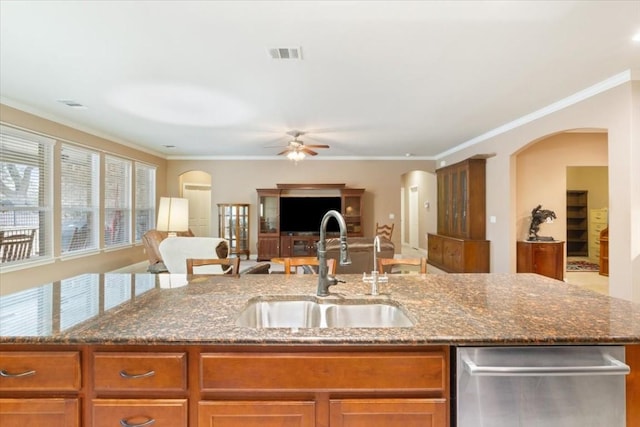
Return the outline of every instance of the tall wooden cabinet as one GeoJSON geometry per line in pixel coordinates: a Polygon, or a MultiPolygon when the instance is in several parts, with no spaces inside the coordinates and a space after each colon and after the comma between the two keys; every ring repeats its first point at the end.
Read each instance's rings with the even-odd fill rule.
{"type": "Polygon", "coordinates": [[[280,189],[258,189],[258,229],[257,258],[259,261],[268,260],[280,256],[279,202],[280,194],[280,189]]]}
{"type": "Polygon", "coordinates": [[[564,241],[517,241],[517,273],[534,273],[560,280],[564,279],[564,241]]]}
{"type": "Polygon", "coordinates": [[[235,255],[245,254],[248,260],[250,255],[249,238],[250,233],[249,222],[249,204],[218,204],[218,213],[219,237],[227,240],[229,244],[229,254],[237,254],[235,255]]]}
{"type": "Polygon", "coordinates": [[[447,272],[489,272],[489,241],[485,240],[486,224],[486,204],[485,175],[486,159],[472,158],[437,170],[438,207],[437,234],[428,234],[428,259],[430,264],[447,272]]]}

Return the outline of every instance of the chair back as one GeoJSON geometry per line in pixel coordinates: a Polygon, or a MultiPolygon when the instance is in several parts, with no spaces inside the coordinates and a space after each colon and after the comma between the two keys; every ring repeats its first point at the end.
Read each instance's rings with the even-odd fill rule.
{"type": "Polygon", "coordinates": [[[417,271],[421,274],[426,274],[427,270],[427,259],[423,257],[419,258],[382,258],[378,259],[378,273],[394,273],[394,267],[398,267],[402,273],[402,267],[413,267],[409,269],[404,269],[406,272],[417,271]]]}
{"type": "Polygon", "coordinates": [[[4,231],[0,231],[0,258],[2,263],[20,260],[29,258],[31,256],[35,234],[35,230],[30,230],[25,233],[15,234],[8,234],[4,231]]]}
{"type": "MultiPolygon", "coordinates": [[[[312,274],[317,274],[317,269],[311,267],[319,267],[319,262],[318,258],[314,257],[289,257],[284,259],[284,267],[285,275],[297,274],[299,266],[305,272],[309,272],[312,274]]],[[[336,262],[334,259],[327,259],[328,268],[329,274],[333,275],[335,274],[336,262]]]]}
{"type": "Polygon", "coordinates": [[[211,269],[205,269],[209,266],[220,266],[224,275],[231,275],[235,277],[239,277],[240,261],[240,257],[231,257],[233,258],[200,259],[190,258],[186,259],[186,270],[188,275],[199,274],[222,274],[218,271],[211,271],[211,269]]]}
{"type": "Polygon", "coordinates": [[[394,223],[391,223],[391,225],[385,224],[380,224],[376,223],[376,230],[375,235],[378,235],[386,238],[390,240],[392,236],[394,227],[394,223]]]}

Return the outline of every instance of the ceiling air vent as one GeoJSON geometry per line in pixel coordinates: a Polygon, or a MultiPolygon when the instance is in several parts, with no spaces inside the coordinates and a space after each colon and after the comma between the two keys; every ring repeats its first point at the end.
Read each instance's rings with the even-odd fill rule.
{"type": "Polygon", "coordinates": [[[78,109],[86,109],[88,108],[84,105],[76,101],[68,99],[59,99],[61,100],[57,100],[57,102],[61,103],[71,108],[78,109]]]}
{"type": "Polygon", "coordinates": [[[269,56],[273,59],[284,59],[301,60],[302,58],[301,47],[296,47],[290,48],[289,46],[284,48],[268,48],[269,56]]]}

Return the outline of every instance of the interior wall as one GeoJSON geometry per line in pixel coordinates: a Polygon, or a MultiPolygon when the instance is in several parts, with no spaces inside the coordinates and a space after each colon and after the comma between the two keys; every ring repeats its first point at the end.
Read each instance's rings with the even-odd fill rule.
{"type": "Polygon", "coordinates": [[[588,198],[587,203],[588,209],[597,209],[608,208],[608,167],[604,166],[571,166],[567,168],[567,190],[588,190],[588,198]]]}
{"type": "MultiPolygon", "coordinates": [[[[521,235],[518,219],[523,215],[516,202],[517,195],[516,156],[519,151],[542,138],[575,129],[600,129],[608,131],[609,187],[609,208],[610,226],[610,264],[609,291],[612,296],[640,302],[640,228],[638,222],[640,207],[640,174],[636,171],[640,160],[639,147],[640,132],[640,82],[637,75],[631,75],[636,79],[552,112],[536,112],[528,122],[498,135],[488,136],[483,141],[442,157],[449,165],[477,154],[496,154],[487,160],[487,217],[496,216],[496,223],[487,223],[487,239],[491,241],[491,272],[515,272],[516,260],[516,242],[521,235]]],[[[546,173],[541,170],[541,176],[546,177],[546,173]]]]}
{"type": "MultiPolygon", "coordinates": [[[[419,223],[418,227],[419,235],[419,248],[425,251],[428,249],[426,237],[427,233],[435,233],[437,226],[437,184],[435,172],[419,171],[411,171],[402,176],[403,195],[405,210],[402,221],[405,225],[402,240],[403,243],[407,243],[411,240],[409,235],[410,227],[408,226],[410,214],[408,210],[411,187],[417,187],[418,194],[419,216],[419,223]]],[[[399,230],[398,225],[395,226],[399,230]]]]}
{"type": "MultiPolygon", "coordinates": [[[[296,164],[285,159],[269,160],[169,160],[167,174],[167,195],[179,195],[179,177],[183,172],[196,170],[205,172],[211,176],[212,186],[212,218],[215,218],[215,207],[217,203],[250,203],[250,247],[252,254],[256,254],[257,234],[257,196],[256,189],[275,188],[277,184],[316,184],[341,183],[352,188],[364,188],[363,205],[363,226],[364,236],[373,238],[376,222],[385,223],[389,221],[389,214],[394,214],[395,218],[401,218],[401,205],[399,189],[402,185],[402,175],[414,170],[434,171],[434,161],[428,160],[368,161],[306,159],[296,164]]],[[[401,233],[395,231],[392,239],[398,253],[401,248],[401,233]]]]}
{"type": "MultiPolygon", "coordinates": [[[[544,209],[550,209],[556,213],[557,219],[552,223],[542,224],[539,234],[543,236],[551,236],[558,240],[566,240],[566,190],[571,188],[567,174],[568,166],[597,166],[604,167],[605,175],[608,163],[607,134],[603,133],[573,133],[560,133],[540,140],[528,146],[516,154],[516,182],[517,240],[526,240],[531,218],[531,211],[540,203],[544,209]]],[[[597,180],[589,178],[590,182],[597,180]]],[[[578,177],[576,172],[573,177],[578,177]]]]}
{"type": "MultiPolygon", "coordinates": [[[[134,263],[143,261],[147,258],[142,244],[133,244],[124,248],[103,250],[91,255],[61,257],[56,247],[60,237],[60,202],[54,204],[54,256],[52,260],[44,261],[26,268],[5,270],[0,273],[0,293],[6,293],[27,287],[61,279],[88,272],[100,273],[113,270],[134,263]]],[[[69,126],[54,122],[20,110],[0,104],[0,121],[5,124],[49,136],[57,141],[54,148],[56,153],[60,150],[61,142],[68,141],[98,150],[137,160],[156,166],[156,199],[165,193],[166,173],[166,160],[152,154],[126,146],[105,138],[92,135],[69,126]]],[[[54,164],[53,181],[60,182],[60,170],[54,164]]]]}

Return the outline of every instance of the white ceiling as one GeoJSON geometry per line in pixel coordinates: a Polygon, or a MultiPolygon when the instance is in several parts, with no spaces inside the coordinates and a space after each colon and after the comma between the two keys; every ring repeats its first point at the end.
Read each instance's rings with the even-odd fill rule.
{"type": "Polygon", "coordinates": [[[282,145],[290,139],[284,132],[295,129],[309,132],[300,139],[309,144],[331,144],[316,158],[404,158],[407,152],[418,158],[436,158],[529,114],[536,112],[601,82],[617,82],[626,70],[640,70],[640,44],[630,40],[640,29],[640,1],[389,1],[246,1],[0,1],[0,95],[3,103],[171,158],[198,156],[214,158],[252,157],[273,158],[282,145]],[[273,60],[266,54],[269,47],[302,47],[303,61],[273,60]],[[59,103],[60,99],[74,100],[89,107],[78,111],[59,103]]]}

